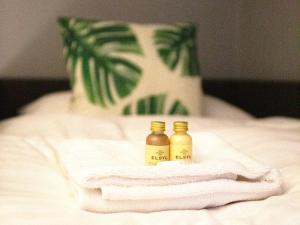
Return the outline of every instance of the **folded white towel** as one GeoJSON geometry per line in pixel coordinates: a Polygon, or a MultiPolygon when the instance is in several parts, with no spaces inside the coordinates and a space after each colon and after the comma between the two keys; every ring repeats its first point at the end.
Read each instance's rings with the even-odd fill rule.
{"type": "Polygon", "coordinates": [[[151,166],[144,166],[144,143],[138,142],[103,140],[69,140],[62,143],[58,149],[59,157],[62,165],[74,186],[82,208],[93,211],[106,212],[133,211],[151,211],[175,209],[198,209],[206,207],[217,206],[236,201],[260,199],[273,195],[281,193],[281,183],[278,172],[274,169],[264,166],[233,149],[230,145],[211,133],[194,133],[193,137],[194,147],[193,151],[194,163],[188,165],[182,164],[151,166]]]}

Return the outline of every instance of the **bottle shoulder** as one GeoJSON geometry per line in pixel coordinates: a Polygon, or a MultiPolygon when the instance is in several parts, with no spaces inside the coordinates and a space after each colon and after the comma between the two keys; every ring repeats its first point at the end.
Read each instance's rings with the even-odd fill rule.
{"type": "Polygon", "coordinates": [[[171,144],[178,143],[192,143],[192,137],[187,133],[182,134],[178,134],[174,133],[174,134],[170,136],[170,142],[171,144]]]}

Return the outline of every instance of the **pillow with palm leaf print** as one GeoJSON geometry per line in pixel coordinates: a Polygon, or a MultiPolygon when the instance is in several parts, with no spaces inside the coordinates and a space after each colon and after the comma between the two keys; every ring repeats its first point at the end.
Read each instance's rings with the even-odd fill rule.
{"type": "Polygon", "coordinates": [[[186,115],[200,115],[202,94],[201,83],[196,44],[196,29],[194,25],[188,23],[168,24],[142,24],[121,22],[98,21],[76,18],[61,17],[58,21],[63,39],[63,49],[66,66],[70,77],[73,94],[71,105],[71,111],[88,114],[105,115],[155,114],[186,115]]]}

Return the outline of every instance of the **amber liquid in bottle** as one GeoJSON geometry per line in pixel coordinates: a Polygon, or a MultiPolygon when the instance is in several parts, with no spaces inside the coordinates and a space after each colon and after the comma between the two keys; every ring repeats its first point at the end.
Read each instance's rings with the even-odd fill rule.
{"type": "Polygon", "coordinates": [[[165,123],[160,121],[152,121],[151,124],[151,134],[148,135],[146,139],[145,163],[147,165],[155,165],[160,162],[169,160],[169,156],[170,152],[169,153],[170,144],[168,136],[164,133],[165,129],[165,123]]]}

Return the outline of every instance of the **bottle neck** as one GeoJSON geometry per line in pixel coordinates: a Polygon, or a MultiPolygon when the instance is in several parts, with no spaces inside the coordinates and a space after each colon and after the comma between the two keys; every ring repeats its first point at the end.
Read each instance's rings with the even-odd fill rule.
{"type": "Polygon", "coordinates": [[[152,131],[152,134],[164,134],[164,131],[152,131]]]}
{"type": "Polygon", "coordinates": [[[187,134],[187,131],[185,130],[178,130],[180,131],[177,130],[173,132],[176,134],[182,135],[187,134]]]}

